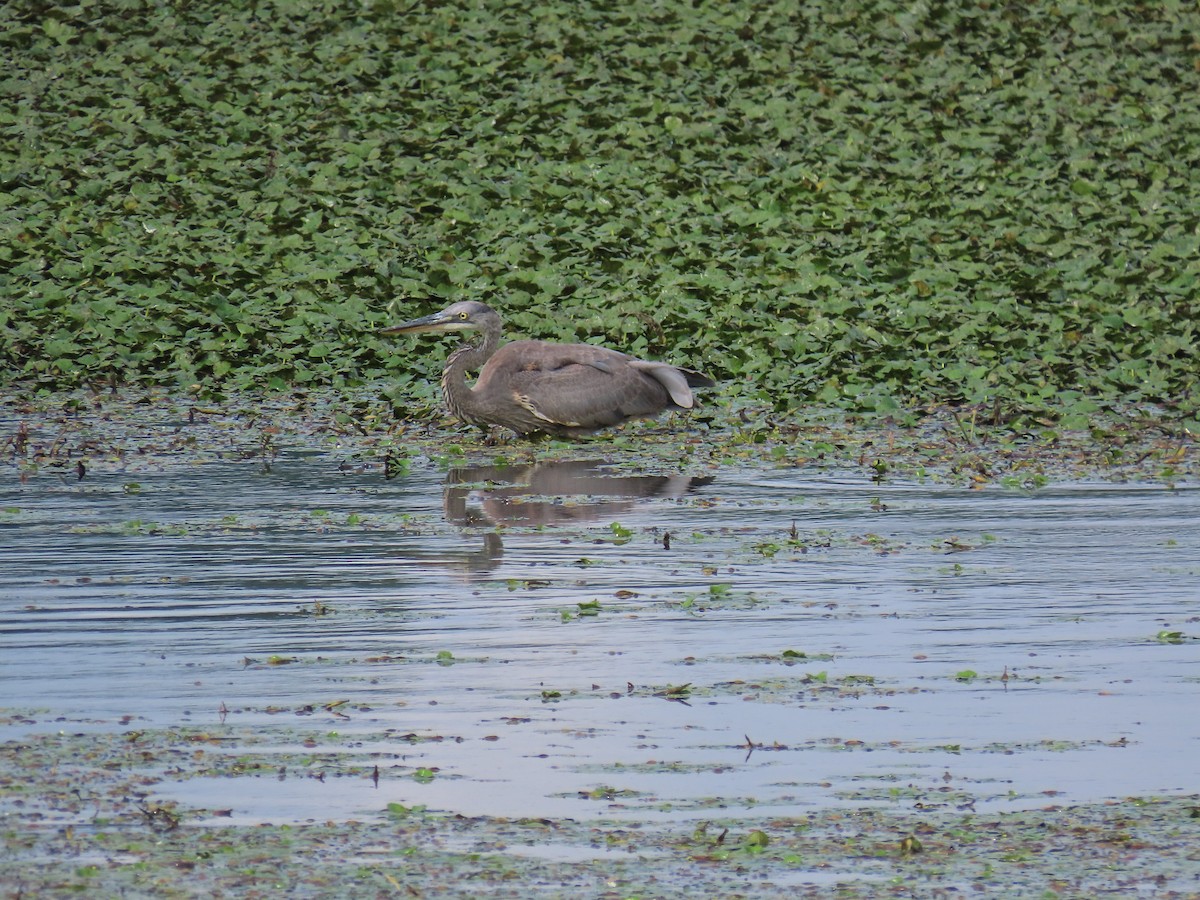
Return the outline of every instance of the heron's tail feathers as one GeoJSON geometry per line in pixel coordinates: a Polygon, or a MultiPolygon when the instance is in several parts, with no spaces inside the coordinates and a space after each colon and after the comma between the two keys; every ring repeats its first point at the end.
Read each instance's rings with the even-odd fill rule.
{"type": "Polygon", "coordinates": [[[651,376],[666,388],[674,405],[688,410],[694,406],[695,400],[691,387],[712,387],[715,383],[705,375],[695,371],[676,367],[663,363],[650,362],[641,360],[632,360],[631,365],[651,376]]]}
{"type": "Polygon", "coordinates": [[[677,371],[682,372],[686,380],[689,387],[698,388],[714,387],[716,383],[713,379],[702,373],[694,370],[677,367],[677,371]]]}

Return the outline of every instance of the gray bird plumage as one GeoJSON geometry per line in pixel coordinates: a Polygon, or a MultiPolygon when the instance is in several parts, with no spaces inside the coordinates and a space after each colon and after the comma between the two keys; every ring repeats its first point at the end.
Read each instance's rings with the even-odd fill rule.
{"type": "Polygon", "coordinates": [[[690,409],[695,404],[692,388],[713,386],[714,382],[702,373],[662,363],[641,360],[611,349],[587,344],[558,344],[525,339],[501,344],[502,322],[499,314],[481,302],[463,301],[431,315],[382,329],[382,334],[481,330],[480,344],[460,347],[447,358],[441,379],[448,408],[463,421],[485,428],[497,424],[520,434],[544,432],[559,436],[578,436],[637,417],[651,417],[669,409],[690,409]],[[467,385],[466,372],[480,371],[474,387],[467,385]]]}

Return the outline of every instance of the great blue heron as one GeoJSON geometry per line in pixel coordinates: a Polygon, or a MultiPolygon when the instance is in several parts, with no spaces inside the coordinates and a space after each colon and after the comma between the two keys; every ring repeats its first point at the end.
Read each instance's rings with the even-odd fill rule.
{"type": "Polygon", "coordinates": [[[668,409],[686,409],[694,407],[693,387],[711,387],[715,382],[698,372],[666,364],[637,359],[615,350],[589,344],[559,344],[526,339],[501,345],[502,318],[484,303],[463,300],[428,316],[382,329],[381,334],[480,330],[484,336],[478,345],[467,344],[453,352],[446,360],[441,381],[448,407],[463,421],[485,428],[498,424],[521,435],[544,431],[556,436],[577,437],[631,418],[655,416],[668,409]],[[478,370],[480,374],[474,387],[468,387],[465,373],[478,370]]]}

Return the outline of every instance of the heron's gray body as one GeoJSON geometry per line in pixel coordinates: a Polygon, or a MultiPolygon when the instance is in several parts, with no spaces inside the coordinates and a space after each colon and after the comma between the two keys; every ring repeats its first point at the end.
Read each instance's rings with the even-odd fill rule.
{"type": "Polygon", "coordinates": [[[559,344],[525,339],[500,345],[501,318],[484,304],[467,300],[427,317],[384,329],[384,334],[479,329],[484,333],[480,345],[461,347],[447,358],[441,382],[449,409],[464,421],[484,428],[498,424],[521,434],[544,432],[561,436],[578,436],[634,418],[653,416],[669,409],[686,409],[694,407],[693,387],[711,386],[713,382],[701,373],[663,363],[641,360],[615,350],[589,344],[559,344]],[[480,370],[474,387],[466,385],[466,372],[480,370]]]}

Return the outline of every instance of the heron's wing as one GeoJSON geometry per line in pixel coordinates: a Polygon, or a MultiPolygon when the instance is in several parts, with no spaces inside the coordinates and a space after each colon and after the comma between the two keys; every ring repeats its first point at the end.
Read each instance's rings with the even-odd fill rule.
{"type": "Polygon", "coordinates": [[[646,362],[606,348],[582,344],[556,344],[534,341],[517,341],[503,346],[485,367],[476,386],[477,393],[485,391],[491,397],[507,396],[545,423],[574,428],[598,428],[618,423],[628,418],[655,415],[672,406],[691,407],[694,401],[686,378],[679,370],[665,364],[646,362]]]}

